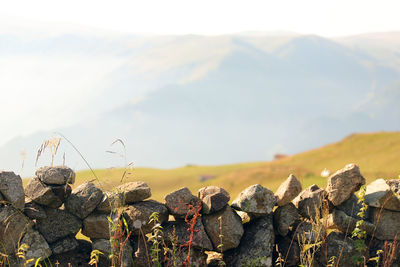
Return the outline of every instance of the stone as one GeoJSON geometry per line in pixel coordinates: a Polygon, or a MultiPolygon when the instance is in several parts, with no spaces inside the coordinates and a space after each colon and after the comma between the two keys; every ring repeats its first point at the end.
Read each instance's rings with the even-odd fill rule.
{"type": "MultiPolygon", "coordinates": [[[[332,229],[339,230],[339,231],[348,235],[352,233],[352,232],[356,226],[358,219],[348,216],[345,212],[335,209],[334,208],[333,212],[328,215],[326,219],[326,225],[327,229],[332,229]]],[[[365,221],[364,225],[360,228],[366,231],[367,234],[372,235],[375,229],[375,225],[369,222],[365,221]]]]}
{"type": "Polygon", "coordinates": [[[51,249],[54,255],[61,254],[71,251],[75,250],[79,246],[78,242],[75,237],[71,236],[66,237],[51,244],[50,245],[51,249]]]}
{"type": "Polygon", "coordinates": [[[223,245],[222,250],[225,251],[234,248],[236,248],[239,244],[244,231],[243,226],[241,222],[241,218],[234,212],[230,206],[226,206],[226,207],[219,211],[215,213],[203,216],[203,224],[206,231],[210,239],[213,244],[215,250],[220,251],[218,247],[221,243],[220,236],[221,233],[223,235],[222,240],[223,245]]]}
{"type": "Polygon", "coordinates": [[[272,210],[275,205],[276,201],[275,197],[272,191],[258,184],[249,186],[249,187],[242,191],[236,199],[232,203],[232,207],[237,210],[244,211],[252,215],[257,216],[262,216],[270,214],[272,210]]]}
{"type": "Polygon", "coordinates": [[[52,254],[52,251],[43,236],[37,231],[33,230],[29,230],[24,236],[21,241],[20,244],[26,244],[28,248],[25,255],[27,261],[31,259],[34,260],[30,262],[26,265],[28,266],[33,266],[35,263],[37,259],[45,260],[47,258],[52,254]]]}
{"type": "Polygon", "coordinates": [[[306,220],[303,220],[298,223],[296,227],[292,227],[294,228],[293,235],[294,239],[300,243],[304,241],[308,244],[320,242],[326,235],[326,231],[325,227],[321,224],[317,224],[306,220]]]}
{"type": "Polygon", "coordinates": [[[304,217],[309,219],[311,218],[315,218],[317,215],[317,213],[321,214],[321,209],[323,201],[324,197],[325,199],[326,192],[315,184],[311,186],[302,191],[293,201],[293,203],[298,210],[299,210],[299,214],[304,217]]]}
{"type": "Polygon", "coordinates": [[[347,215],[354,218],[358,219],[362,219],[361,218],[358,214],[359,213],[361,208],[362,208],[362,203],[358,203],[358,199],[359,200],[357,196],[353,194],[349,199],[340,204],[340,205],[335,208],[338,210],[343,211],[347,215]]]}
{"type": "Polygon", "coordinates": [[[92,238],[99,239],[108,239],[110,236],[109,223],[107,214],[100,214],[92,213],[92,214],[85,218],[83,222],[83,225],[82,234],[92,239],[92,238]]]}
{"type": "Polygon", "coordinates": [[[366,187],[366,190],[364,200],[366,204],[373,207],[382,208],[394,211],[400,211],[400,196],[392,190],[391,186],[383,179],[377,179],[366,187]]]}
{"type": "MultiPolygon", "coordinates": [[[[207,265],[207,256],[203,251],[196,249],[191,249],[190,259],[190,266],[202,267],[206,267],[207,265]]],[[[183,248],[178,255],[176,262],[176,266],[188,266],[187,261],[188,256],[188,252],[187,248],[183,248]]],[[[170,264],[169,264],[166,266],[174,266],[170,264]]]]}
{"type": "Polygon", "coordinates": [[[21,212],[17,209],[10,205],[7,205],[0,207],[0,252],[6,254],[12,254],[17,251],[18,244],[25,231],[31,228],[32,224],[28,218],[21,212]]]}
{"type": "Polygon", "coordinates": [[[44,207],[32,201],[27,201],[25,204],[24,211],[25,215],[31,219],[45,219],[47,216],[44,207]]]}
{"type": "MultiPolygon", "coordinates": [[[[164,237],[166,241],[171,242],[173,237],[175,237],[178,244],[181,245],[187,244],[190,239],[190,231],[187,229],[190,229],[190,225],[185,222],[167,222],[163,227],[164,237]]],[[[208,250],[212,250],[213,246],[205,230],[200,217],[199,217],[196,222],[193,228],[193,236],[191,246],[200,249],[208,250]]]]}
{"type": "Polygon", "coordinates": [[[141,229],[144,234],[150,233],[153,226],[154,226],[154,222],[150,222],[150,216],[156,211],[159,215],[159,223],[161,224],[167,221],[169,216],[167,208],[162,204],[156,201],[152,200],[140,202],[131,205],[125,208],[123,212],[123,215],[127,222],[130,230],[132,230],[133,234],[138,234],[140,233],[139,229],[141,229]]]}
{"type": "Polygon", "coordinates": [[[272,267],[274,264],[272,260],[275,238],[272,219],[272,214],[270,215],[261,217],[249,223],[244,226],[244,233],[239,246],[234,250],[224,253],[224,260],[228,266],[260,266],[272,267]]]}
{"type": "Polygon", "coordinates": [[[217,267],[226,266],[226,264],[223,259],[223,255],[220,253],[212,251],[208,252],[206,252],[207,256],[207,260],[206,261],[207,267],[217,267]]]}
{"type": "MultiPolygon", "coordinates": [[[[64,253],[58,254],[53,254],[45,263],[51,262],[47,266],[71,267],[71,266],[76,267],[93,267],[93,265],[89,265],[90,257],[92,249],[91,243],[86,240],[77,239],[78,247],[75,249],[64,253]]],[[[109,265],[103,265],[99,264],[98,266],[111,266],[109,265]]]]}
{"type": "Polygon", "coordinates": [[[18,175],[14,174],[14,172],[0,171],[0,190],[1,194],[5,200],[11,204],[16,208],[21,210],[24,208],[24,204],[25,196],[21,177],[18,175]]]}
{"type": "Polygon", "coordinates": [[[384,240],[394,240],[395,236],[400,237],[400,212],[392,211],[384,209],[371,207],[370,206],[367,217],[368,221],[377,226],[374,235],[377,239],[384,240]]]}
{"type": "Polygon", "coordinates": [[[274,212],[273,218],[274,224],[274,226],[277,232],[282,236],[286,236],[291,229],[292,231],[292,227],[299,218],[298,210],[297,209],[292,202],[288,204],[283,206],[279,206],[274,212]]]}
{"type": "Polygon", "coordinates": [[[111,244],[109,239],[93,239],[92,242],[92,246],[93,250],[98,250],[103,253],[107,258],[110,253],[111,253],[111,244]]]}
{"type": "Polygon", "coordinates": [[[230,196],[228,192],[222,188],[215,186],[207,186],[207,187],[200,188],[198,192],[198,196],[202,201],[202,212],[203,214],[207,214],[215,212],[220,210],[225,207],[228,203],[230,199],[230,196]]]}
{"type": "Polygon", "coordinates": [[[283,206],[291,202],[302,190],[302,186],[300,181],[292,174],[290,174],[288,178],[280,185],[275,194],[276,200],[278,206],[283,206]]]}
{"type": "Polygon", "coordinates": [[[73,170],[65,166],[56,166],[54,167],[50,166],[46,166],[48,167],[43,167],[38,169],[35,174],[36,174],[36,177],[44,183],[50,185],[64,185],[68,183],[72,185],[75,181],[75,174],[73,170]]]}
{"type": "Polygon", "coordinates": [[[366,243],[369,247],[370,257],[374,257],[377,256],[379,250],[383,250],[385,255],[381,255],[380,260],[380,265],[378,266],[384,266],[399,267],[400,265],[400,246],[398,245],[398,241],[387,241],[381,240],[374,238],[373,239],[367,238],[366,243]]]}
{"type": "Polygon", "coordinates": [[[361,175],[360,170],[358,166],[354,164],[347,164],[343,169],[339,170],[328,178],[328,184],[326,189],[328,198],[331,203],[335,206],[339,205],[349,198],[350,198],[353,193],[359,190],[361,186],[365,184],[365,178],[361,175]]]}
{"type": "Polygon", "coordinates": [[[151,196],[151,191],[149,186],[144,182],[136,181],[138,182],[132,182],[126,183],[116,187],[116,191],[122,194],[123,196],[124,202],[127,204],[131,204],[137,202],[143,201],[151,196]]]}
{"type": "Polygon", "coordinates": [[[58,209],[46,208],[46,218],[42,219],[37,219],[37,227],[39,231],[44,237],[48,243],[52,243],[58,240],[68,236],[74,236],[81,229],[82,225],[81,220],[67,211],[58,209]]]}
{"type": "Polygon", "coordinates": [[[117,266],[124,267],[132,267],[133,265],[133,249],[129,243],[128,243],[123,247],[120,261],[120,265],[117,266]]]}
{"type": "Polygon", "coordinates": [[[256,218],[256,217],[249,214],[245,212],[241,211],[237,211],[236,210],[237,216],[238,214],[242,221],[242,225],[243,224],[250,222],[251,220],[256,218]]]}
{"type": "Polygon", "coordinates": [[[65,208],[70,212],[76,216],[83,219],[89,215],[97,206],[103,198],[103,192],[91,182],[86,182],[73,190],[71,194],[68,198],[65,203],[65,208]]]}
{"type": "Polygon", "coordinates": [[[192,195],[191,191],[186,187],[184,187],[169,194],[165,196],[165,204],[168,209],[169,213],[173,215],[177,219],[184,219],[185,217],[189,218],[193,217],[193,216],[199,207],[201,210],[202,202],[196,196],[192,195]]]}
{"type": "MultiPolygon", "coordinates": [[[[275,249],[274,254],[274,261],[275,263],[279,256],[281,256],[280,257],[284,263],[284,266],[291,267],[299,266],[300,262],[300,248],[297,242],[291,238],[287,236],[277,236],[275,241],[277,248],[277,252],[275,249]]],[[[280,266],[277,263],[276,266],[280,266]]]]}
{"type": "Polygon", "coordinates": [[[36,203],[41,205],[46,206],[53,208],[57,208],[61,206],[65,200],[71,193],[71,187],[68,185],[50,186],[45,184],[38,179],[34,178],[30,180],[25,188],[25,193],[28,199],[36,203]]]}
{"type": "MultiPolygon", "coordinates": [[[[152,244],[148,242],[144,242],[143,237],[141,236],[134,236],[134,241],[133,239],[131,243],[133,250],[133,266],[138,267],[147,267],[152,265],[148,262],[152,260],[147,257],[147,251],[148,251],[152,244]]],[[[160,252],[159,259],[161,263],[163,260],[163,254],[162,256],[160,252]]],[[[173,264],[169,264],[171,265],[163,265],[166,266],[173,266],[173,264]]]]}
{"type": "Polygon", "coordinates": [[[390,187],[392,191],[398,195],[400,194],[400,179],[394,179],[390,180],[387,180],[386,182],[390,187]]]}
{"type": "Polygon", "coordinates": [[[122,197],[120,194],[111,192],[104,192],[103,197],[99,204],[97,206],[95,210],[95,211],[99,213],[110,214],[113,208],[118,208],[123,206],[125,204],[123,203],[122,202],[122,197]]]}

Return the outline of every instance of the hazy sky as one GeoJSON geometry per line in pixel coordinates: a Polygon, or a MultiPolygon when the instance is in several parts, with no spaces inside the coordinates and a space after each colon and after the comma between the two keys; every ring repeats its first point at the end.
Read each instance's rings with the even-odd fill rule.
{"type": "MultiPolygon", "coordinates": [[[[288,31],[309,34],[316,34],[329,37],[369,32],[400,30],[400,20],[398,16],[400,0],[337,0],[333,1],[317,0],[276,0],[272,1],[262,0],[258,1],[254,0],[239,1],[233,0],[203,0],[199,1],[183,0],[142,0],[138,1],[130,0],[70,0],[66,1],[50,0],[0,1],[0,38],[4,33],[34,40],[64,33],[103,32],[172,34],[202,34],[211,35],[247,31],[288,31]]],[[[49,56],[44,50],[41,54],[14,54],[0,53],[0,124],[5,131],[0,131],[0,145],[16,135],[22,135],[70,124],[100,111],[90,105],[91,100],[108,88],[110,74],[125,62],[121,59],[109,54],[91,57],[84,54],[79,55],[61,54],[49,56]]]]}

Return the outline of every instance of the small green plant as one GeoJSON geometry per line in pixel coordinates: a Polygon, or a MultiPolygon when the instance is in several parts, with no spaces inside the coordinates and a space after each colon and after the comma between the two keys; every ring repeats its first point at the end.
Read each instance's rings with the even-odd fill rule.
{"type": "Polygon", "coordinates": [[[356,249],[358,253],[352,257],[353,262],[358,265],[362,264],[366,265],[367,260],[366,258],[367,246],[365,241],[367,236],[367,234],[365,230],[365,214],[367,210],[368,207],[364,200],[366,191],[366,187],[362,186],[358,194],[359,198],[358,203],[361,203],[361,207],[360,210],[357,215],[361,218],[357,221],[356,226],[353,230],[352,233],[352,237],[356,239],[354,241],[355,249],[356,249]]]}
{"type": "Polygon", "coordinates": [[[163,237],[162,227],[160,223],[159,222],[159,212],[155,212],[151,214],[149,223],[154,223],[154,225],[152,229],[152,232],[149,238],[149,240],[152,244],[151,248],[150,249],[151,254],[150,252],[151,261],[153,262],[154,266],[155,267],[161,267],[160,256],[163,237]]]}

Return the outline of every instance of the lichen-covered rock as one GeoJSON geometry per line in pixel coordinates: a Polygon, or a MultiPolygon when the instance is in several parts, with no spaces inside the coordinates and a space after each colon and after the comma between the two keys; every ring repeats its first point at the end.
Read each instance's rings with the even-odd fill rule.
{"type": "Polygon", "coordinates": [[[377,179],[366,187],[366,191],[364,199],[366,204],[373,207],[382,208],[394,211],[400,211],[400,196],[392,190],[391,186],[383,179],[377,179]]]}
{"type": "Polygon", "coordinates": [[[68,183],[72,185],[75,181],[75,174],[73,170],[65,166],[57,166],[53,167],[51,166],[48,166],[40,168],[36,171],[36,177],[42,181],[43,183],[51,185],[64,185],[68,183]]]}
{"type": "Polygon", "coordinates": [[[32,224],[28,218],[24,216],[22,212],[10,205],[7,205],[0,207],[0,252],[10,255],[17,251],[18,243],[24,232],[30,228],[32,224]]]}
{"type": "Polygon", "coordinates": [[[235,249],[224,254],[224,259],[228,267],[229,266],[260,266],[271,267],[274,265],[272,260],[275,238],[272,220],[272,215],[261,217],[249,223],[244,226],[244,233],[239,246],[235,249]]]}
{"type": "Polygon", "coordinates": [[[206,231],[209,237],[213,244],[215,250],[217,250],[219,245],[221,244],[220,235],[221,234],[223,235],[222,240],[223,247],[221,248],[225,251],[237,247],[243,234],[243,226],[240,217],[232,210],[230,206],[226,206],[226,207],[219,211],[215,213],[203,216],[203,224],[206,231]]]}
{"type": "Polygon", "coordinates": [[[349,198],[350,198],[353,193],[359,190],[361,186],[365,184],[365,178],[361,175],[360,170],[358,166],[354,164],[347,164],[343,169],[339,170],[328,178],[328,184],[326,190],[328,195],[327,196],[334,206],[338,206],[339,205],[349,198]]]}
{"type": "Polygon", "coordinates": [[[58,209],[46,208],[46,218],[42,219],[37,219],[37,227],[40,233],[43,235],[47,242],[52,243],[58,240],[68,236],[74,236],[81,229],[82,225],[81,220],[67,211],[58,209]]]}
{"type": "Polygon", "coordinates": [[[293,201],[293,203],[299,211],[300,215],[306,218],[315,218],[318,213],[321,214],[321,208],[323,200],[326,196],[326,192],[315,184],[311,186],[302,191],[293,201]]]}
{"type": "Polygon", "coordinates": [[[165,204],[168,209],[169,213],[173,215],[177,219],[182,219],[186,217],[191,218],[195,213],[198,208],[202,206],[200,199],[193,195],[190,190],[186,186],[169,194],[165,196],[165,204]]]}
{"type": "MultiPolygon", "coordinates": [[[[175,237],[178,244],[181,245],[187,244],[190,239],[191,230],[189,232],[190,226],[187,222],[167,222],[163,227],[164,236],[166,241],[171,242],[173,237],[175,237]]],[[[213,246],[205,230],[200,217],[199,217],[196,222],[193,228],[193,238],[190,246],[201,249],[208,250],[212,250],[213,246]]]]}
{"type": "Polygon", "coordinates": [[[75,237],[71,236],[69,236],[50,244],[51,249],[54,255],[61,254],[74,250],[79,246],[78,242],[75,237]]]}
{"type": "MultiPolygon", "coordinates": [[[[334,208],[333,212],[328,215],[326,219],[326,227],[329,229],[335,229],[340,231],[340,232],[349,234],[353,231],[356,226],[358,219],[348,216],[345,212],[335,209],[334,208]]],[[[375,229],[375,225],[369,222],[365,221],[363,225],[359,227],[361,228],[361,229],[366,231],[367,234],[372,235],[375,229]]]]}
{"type": "Polygon", "coordinates": [[[61,206],[65,200],[71,193],[71,187],[68,185],[54,185],[50,186],[45,184],[38,179],[34,178],[30,180],[25,188],[25,194],[29,200],[41,205],[46,206],[53,208],[57,208],[61,206]]]}
{"type": "Polygon", "coordinates": [[[27,266],[33,266],[35,263],[37,259],[45,260],[47,258],[52,254],[52,252],[48,244],[42,235],[37,231],[33,230],[29,230],[24,236],[21,241],[20,244],[26,244],[28,249],[27,250],[25,256],[26,260],[28,261],[32,259],[32,261],[28,262],[27,266]]]}
{"type": "Polygon", "coordinates": [[[375,225],[376,225],[375,236],[377,239],[384,240],[394,240],[395,236],[400,237],[400,212],[392,211],[384,209],[379,208],[369,207],[368,212],[368,221],[375,225]]]}
{"type": "Polygon", "coordinates": [[[103,192],[96,186],[91,182],[86,182],[73,190],[71,194],[65,202],[65,206],[67,210],[79,218],[83,219],[89,215],[97,206],[103,198],[103,192]]]}
{"type": "Polygon", "coordinates": [[[44,207],[32,201],[26,201],[25,205],[24,210],[25,215],[31,219],[43,219],[47,217],[44,207]]]}
{"type": "MultiPolygon", "coordinates": [[[[284,263],[284,266],[291,267],[299,266],[300,260],[300,248],[297,242],[288,236],[277,236],[275,242],[277,248],[278,249],[274,251],[274,261],[272,262],[277,262],[279,256],[284,263]]],[[[277,263],[276,266],[280,266],[277,263]]]]}
{"type": "Polygon", "coordinates": [[[123,212],[123,215],[127,222],[130,230],[132,230],[133,234],[139,234],[139,229],[141,229],[144,234],[151,232],[152,227],[154,226],[154,222],[150,222],[150,216],[156,211],[159,215],[159,223],[162,223],[168,221],[168,216],[169,216],[167,208],[162,204],[158,202],[153,200],[144,201],[133,204],[125,208],[123,212]]]}
{"type": "Polygon", "coordinates": [[[110,236],[110,232],[109,227],[110,227],[107,214],[100,214],[92,213],[92,214],[85,218],[83,222],[83,225],[82,234],[88,237],[98,239],[108,239],[110,236]]]}
{"type": "Polygon", "coordinates": [[[322,241],[323,237],[326,236],[326,230],[324,226],[322,224],[318,223],[314,223],[310,221],[304,220],[300,220],[298,224],[293,227],[294,229],[292,235],[295,240],[299,242],[304,242],[304,240],[307,244],[316,243],[322,241]]]}
{"type": "MultiPolygon", "coordinates": [[[[203,251],[196,249],[191,249],[190,259],[190,264],[191,266],[202,267],[206,267],[207,265],[207,256],[203,251]]],[[[178,256],[176,262],[177,266],[187,266],[188,249],[187,248],[183,248],[177,256],[178,256]]],[[[174,266],[170,264],[169,264],[168,266],[174,266]]]]}
{"type": "Polygon", "coordinates": [[[202,200],[203,204],[202,209],[202,213],[207,214],[215,212],[219,210],[220,210],[227,205],[230,199],[229,193],[225,190],[222,188],[215,186],[209,186],[199,189],[198,193],[198,197],[202,200]]]}
{"type": "Polygon", "coordinates": [[[235,209],[243,211],[255,216],[261,216],[271,214],[272,210],[276,203],[275,197],[272,191],[258,184],[249,186],[249,187],[242,191],[237,198],[233,201],[232,206],[235,209]]]}
{"type": "Polygon", "coordinates": [[[300,181],[292,174],[290,174],[288,178],[280,185],[275,194],[276,200],[276,204],[279,206],[283,206],[291,202],[302,190],[302,186],[300,181]]]}
{"type": "Polygon", "coordinates": [[[362,208],[362,203],[357,202],[359,201],[359,200],[357,196],[353,194],[351,197],[339,205],[340,206],[334,207],[338,210],[341,210],[349,216],[357,219],[361,219],[361,217],[357,214],[359,213],[361,208],[362,208]]]}
{"type": "Polygon", "coordinates": [[[274,212],[273,218],[276,231],[282,236],[286,236],[288,233],[292,228],[292,227],[299,218],[298,210],[297,209],[292,202],[288,204],[283,206],[278,207],[274,212]]]}
{"type": "Polygon", "coordinates": [[[25,197],[24,190],[22,184],[22,180],[20,176],[15,174],[13,173],[15,172],[0,171],[0,192],[4,199],[15,207],[21,210],[24,208],[24,203],[25,197]]]}
{"type": "Polygon", "coordinates": [[[151,192],[150,188],[145,182],[137,181],[136,182],[132,182],[126,183],[116,187],[116,191],[122,194],[123,201],[127,204],[131,204],[137,202],[143,201],[151,196],[151,192]]]}

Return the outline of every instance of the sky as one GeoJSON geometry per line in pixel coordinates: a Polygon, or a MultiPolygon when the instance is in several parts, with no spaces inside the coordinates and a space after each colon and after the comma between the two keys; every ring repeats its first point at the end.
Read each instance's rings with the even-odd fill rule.
{"type": "MultiPolygon", "coordinates": [[[[398,16],[400,0],[382,0],[378,1],[364,0],[337,0],[333,1],[319,0],[287,1],[248,0],[244,1],[230,0],[204,0],[200,1],[184,0],[148,0],[144,1],[126,0],[70,0],[66,1],[52,0],[14,0],[0,2],[0,36],[6,34],[30,40],[36,40],[66,33],[117,34],[190,34],[213,35],[253,31],[285,31],[306,34],[315,34],[327,37],[343,36],[369,32],[396,31],[400,30],[400,20],[398,16]]],[[[0,131],[0,145],[17,136],[69,125],[103,110],[91,108],[91,101],[107,89],[110,82],[109,76],[125,63],[122,59],[106,53],[100,57],[94,56],[61,54],[55,55],[39,54],[8,54],[0,51],[0,124],[5,131],[0,131]]]]}

